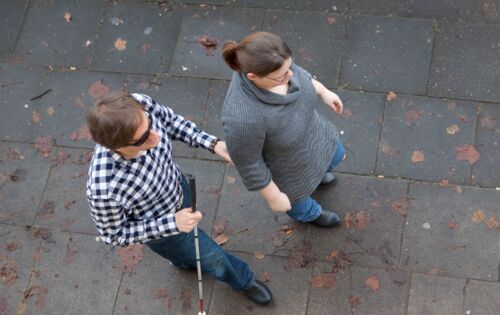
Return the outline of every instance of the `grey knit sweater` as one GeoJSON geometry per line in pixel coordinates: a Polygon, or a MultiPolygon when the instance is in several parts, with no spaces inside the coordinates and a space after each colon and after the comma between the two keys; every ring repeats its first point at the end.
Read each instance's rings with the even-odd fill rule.
{"type": "Polygon", "coordinates": [[[224,103],[221,118],[229,153],[247,189],[256,190],[266,187],[272,179],[289,198],[292,203],[310,195],[316,189],[327,169],[334,155],[339,137],[336,127],[318,113],[315,108],[318,99],[309,73],[296,65],[292,65],[293,77],[291,77],[287,95],[280,95],[259,88],[248,79],[245,74],[234,72],[224,103]]]}

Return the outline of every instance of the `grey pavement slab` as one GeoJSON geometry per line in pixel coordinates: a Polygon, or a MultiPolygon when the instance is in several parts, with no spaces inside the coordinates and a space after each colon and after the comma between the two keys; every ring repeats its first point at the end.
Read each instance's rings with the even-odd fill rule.
{"type": "Polygon", "coordinates": [[[440,1],[424,0],[404,0],[399,2],[399,15],[402,16],[414,18],[432,18],[434,19],[454,21],[461,21],[473,23],[477,23],[481,21],[481,3],[475,0],[444,0],[440,1]]]}
{"type": "Polygon", "coordinates": [[[243,184],[235,168],[231,165],[227,165],[224,180],[223,188],[216,219],[217,223],[225,226],[224,233],[228,238],[228,242],[223,247],[229,250],[241,251],[255,253],[259,252],[268,255],[272,254],[281,255],[289,255],[290,251],[302,250],[304,247],[304,241],[306,229],[306,225],[298,222],[289,217],[283,213],[274,213],[269,207],[264,199],[255,191],[249,192],[243,184]]]}
{"type": "Polygon", "coordinates": [[[346,150],[346,159],[335,168],[339,171],[360,174],[373,174],[377,158],[378,146],[382,125],[385,103],[385,95],[380,94],[349,91],[343,91],[335,91],[340,97],[344,105],[343,115],[338,116],[327,106],[319,100],[318,105],[318,110],[333,123],[341,134],[340,138],[346,150]]]}
{"type": "Polygon", "coordinates": [[[2,314],[16,314],[19,306],[23,299],[23,294],[28,285],[31,276],[32,268],[34,265],[34,257],[40,245],[40,241],[32,236],[31,231],[21,227],[13,227],[1,224],[0,227],[0,243],[2,244],[0,248],[0,268],[1,272],[0,291],[0,305],[2,305],[2,314]]]}
{"type": "MultiPolygon", "coordinates": [[[[200,127],[207,132],[218,137],[224,141],[224,135],[220,115],[229,84],[229,81],[217,80],[211,80],[211,85],[207,104],[200,127]]],[[[217,156],[204,149],[198,149],[195,156],[206,159],[215,159],[219,160],[221,159],[217,156]]]]}
{"type": "Polygon", "coordinates": [[[407,303],[410,284],[409,279],[410,275],[401,270],[389,270],[369,268],[353,266],[351,269],[351,275],[352,289],[350,301],[352,304],[353,315],[364,314],[381,314],[388,315],[392,314],[396,315],[401,314],[405,314],[407,303]]]}
{"type": "Polygon", "coordinates": [[[470,175],[470,163],[475,160],[460,160],[458,153],[464,148],[469,148],[474,142],[474,135],[476,116],[476,108],[475,103],[464,101],[443,100],[425,97],[398,95],[395,100],[387,102],[381,139],[379,145],[379,150],[376,170],[377,174],[433,181],[438,181],[445,179],[455,183],[468,183],[470,175]]]}
{"type": "Polygon", "coordinates": [[[93,148],[95,144],[91,139],[85,120],[85,114],[100,97],[105,97],[116,91],[128,88],[132,92],[146,93],[148,88],[153,87],[149,83],[152,79],[146,76],[84,71],[56,71],[50,72],[43,89],[51,91],[36,102],[36,109],[39,114],[39,123],[33,126],[33,133],[52,137],[58,145],[87,148],[93,148]]]}
{"type": "Polygon", "coordinates": [[[450,185],[446,187],[442,185],[422,183],[410,184],[410,193],[412,200],[408,214],[402,246],[401,266],[413,271],[457,277],[479,279],[490,281],[497,281],[499,273],[498,269],[500,246],[498,235],[498,223],[500,215],[500,210],[498,203],[500,192],[492,189],[482,189],[471,187],[461,187],[450,185]]]}
{"type": "Polygon", "coordinates": [[[62,232],[52,234],[54,238],[42,241],[41,249],[37,256],[38,261],[34,269],[34,275],[29,283],[32,295],[27,297],[26,303],[26,313],[53,314],[108,314],[112,312],[121,277],[120,263],[116,255],[105,245],[101,242],[96,242],[95,237],[90,235],[76,234],[70,234],[62,232]]]}
{"type": "MultiPolygon", "coordinates": [[[[143,246],[143,256],[140,263],[134,267],[133,271],[124,273],[114,309],[114,314],[195,314],[199,311],[198,294],[198,283],[196,271],[187,271],[177,268],[168,261],[152,251],[147,246],[143,246]]],[[[203,275],[203,290],[206,309],[210,306],[212,288],[215,281],[207,275],[203,275]]]]}
{"type": "Polygon", "coordinates": [[[224,177],[225,167],[225,163],[213,161],[205,161],[190,159],[176,159],[177,162],[182,172],[191,174],[196,177],[197,195],[197,209],[203,213],[203,218],[199,226],[210,236],[217,213],[218,205],[222,190],[222,182],[224,177]]]}
{"type": "Polygon", "coordinates": [[[94,223],[91,219],[89,206],[86,197],[86,185],[89,162],[92,155],[92,150],[59,148],[54,149],[56,157],[53,162],[53,167],[47,182],[40,208],[37,217],[36,225],[42,228],[90,234],[98,234],[94,223]]]}
{"type": "Polygon", "coordinates": [[[50,156],[46,159],[40,156],[39,152],[31,145],[18,143],[2,143],[0,150],[0,176],[4,185],[0,185],[0,222],[15,225],[28,226],[33,224],[50,170],[51,166],[51,161],[50,156]]]}
{"type": "Polygon", "coordinates": [[[324,208],[337,212],[342,220],[342,226],[334,229],[324,229],[309,225],[308,235],[306,240],[311,243],[314,256],[323,261],[332,261],[337,254],[339,258],[339,263],[352,263],[370,266],[384,266],[398,264],[401,237],[407,208],[407,181],[401,180],[382,179],[351,175],[338,174],[338,183],[333,187],[321,190],[317,190],[313,196],[324,208]]]}
{"type": "Polygon", "coordinates": [[[500,101],[500,70],[497,65],[500,59],[500,55],[498,51],[498,44],[500,40],[500,26],[488,25],[473,25],[469,24],[440,22],[437,29],[432,65],[430,73],[428,94],[434,96],[496,102],[500,101]]]}
{"type": "Polygon", "coordinates": [[[497,23],[497,25],[500,21],[500,0],[487,0],[489,1],[484,1],[482,4],[482,13],[483,21],[487,23],[497,23]]]}
{"type": "Polygon", "coordinates": [[[479,160],[472,166],[472,178],[474,183],[481,186],[492,187],[500,187],[500,157],[500,108],[499,104],[480,104],[476,134],[475,146],[480,155],[479,160]]]}
{"type": "Polygon", "coordinates": [[[28,64],[39,65],[45,65],[55,67],[75,67],[79,68],[88,66],[91,49],[87,41],[93,42],[104,8],[104,2],[97,0],[86,1],[78,0],[69,1],[61,0],[49,1],[37,0],[30,3],[15,51],[20,60],[28,64]]]}
{"type": "Polygon", "coordinates": [[[326,86],[331,87],[336,86],[342,52],[344,44],[346,32],[346,20],[343,16],[334,14],[297,11],[273,10],[268,10],[263,29],[279,36],[285,41],[292,51],[294,62],[308,71],[326,86]],[[299,19],[302,23],[296,23],[299,19]]]}
{"type": "Polygon", "coordinates": [[[179,9],[168,9],[156,3],[138,2],[114,2],[107,5],[105,16],[97,38],[92,59],[91,69],[102,71],[145,73],[153,73],[168,72],[179,30],[183,11],[179,9]]]}
{"type": "Polygon", "coordinates": [[[27,6],[27,0],[23,1],[2,1],[2,9],[0,12],[0,42],[2,42],[2,46],[0,48],[0,58],[5,58],[7,54],[8,54],[14,50],[15,46],[16,39],[21,27],[21,22],[26,10],[27,6]]]}
{"type": "Polygon", "coordinates": [[[220,53],[224,42],[229,41],[239,41],[252,32],[260,31],[262,26],[265,14],[265,10],[261,9],[217,7],[211,8],[201,9],[189,9],[184,12],[181,28],[177,42],[173,60],[170,68],[169,73],[177,75],[226,79],[230,79],[233,71],[224,63],[220,53]],[[216,46],[209,48],[201,44],[206,41],[210,43],[215,42],[216,46]]]}
{"type": "MultiPolygon", "coordinates": [[[[143,92],[154,98],[158,103],[169,107],[177,114],[182,116],[187,119],[193,121],[198,127],[202,124],[204,113],[206,109],[206,105],[210,88],[210,84],[209,80],[190,78],[182,78],[161,76],[157,78],[154,85],[150,85],[148,89],[143,92]]],[[[194,157],[196,149],[190,147],[186,144],[180,141],[173,141],[173,154],[177,157],[194,157]]]]}
{"type": "Polygon", "coordinates": [[[444,278],[446,277],[417,274],[412,274],[410,294],[407,315],[428,314],[463,314],[462,306],[463,300],[463,292],[465,285],[465,279],[444,278]]]}
{"type": "Polygon", "coordinates": [[[368,0],[350,0],[350,6],[349,13],[355,15],[359,14],[364,15],[391,15],[389,16],[397,15],[398,0],[380,0],[376,1],[368,0]]]}
{"type": "Polygon", "coordinates": [[[500,313],[500,302],[498,298],[500,295],[500,283],[495,283],[480,281],[470,280],[465,287],[463,311],[467,314],[469,310],[471,314],[494,315],[500,313]]]}
{"type": "Polygon", "coordinates": [[[257,279],[264,281],[271,291],[273,295],[273,301],[268,305],[264,306],[260,306],[252,302],[241,293],[233,290],[224,283],[217,282],[214,287],[211,304],[208,314],[232,315],[233,314],[285,314],[296,315],[305,313],[313,265],[311,264],[302,268],[295,268],[291,270],[286,269],[288,259],[274,256],[266,256],[262,259],[258,259],[248,254],[237,254],[235,255],[247,262],[253,271],[257,279]]]}
{"type": "Polygon", "coordinates": [[[342,65],[339,85],[355,89],[385,92],[390,90],[402,93],[409,93],[424,94],[426,90],[430,63],[433,38],[432,21],[421,19],[408,19],[388,17],[362,16],[355,16],[351,21],[346,48],[342,60],[342,65]]]}
{"type": "Polygon", "coordinates": [[[2,114],[0,117],[0,139],[5,140],[15,140],[30,141],[34,142],[34,135],[31,128],[33,121],[32,116],[37,108],[37,101],[31,101],[32,98],[38,95],[42,92],[42,84],[46,76],[45,69],[20,65],[0,64],[0,102],[2,109],[2,114]]]}
{"type": "Polygon", "coordinates": [[[307,308],[306,314],[314,315],[321,314],[351,314],[351,306],[349,302],[351,287],[350,269],[347,265],[344,269],[338,270],[338,265],[331,263],[317,262],[314,266],[313,274],[311,278],[311,285],[309,293],[307,308]]]}

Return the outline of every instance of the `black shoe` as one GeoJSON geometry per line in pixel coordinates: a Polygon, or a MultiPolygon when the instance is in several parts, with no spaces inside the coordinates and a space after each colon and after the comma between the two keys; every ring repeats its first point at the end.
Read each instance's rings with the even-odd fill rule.
{"type": "Polygon", "coordinates": [[[317,226],[322,227],[335,227],[340,225],[340,220],[339,216],[335,213],[331,211],[323,209],[319,217],[313,221],[311,221],[311,223],[317,226]]]}
{"type": "Polygon", "coordinates": [[[318,184],[318,188],[324,188],[330,186],[332,186],[336,184],[336,177],[333,173],[329,172],[327,172],[323,177],[319,185],[318,184]]]}
{"type": "Polygon", "coordinates": [[[246,296],[254,302],[258,304],[262,304],[262,305],[270,303],[272,299],[272,294],[267,286],[262,282],[258,280],[255,280],[255,282],[253,286],[249,289],[245,291],[246,296]]]}

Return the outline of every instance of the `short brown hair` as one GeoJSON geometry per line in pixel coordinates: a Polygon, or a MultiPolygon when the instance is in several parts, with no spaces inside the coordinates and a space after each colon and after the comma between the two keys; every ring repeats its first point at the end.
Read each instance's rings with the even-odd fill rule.
{"type": "Polygon", "coordinates": [[[130,94],[122,92],[117,92],[111,96],[98,101],[92,109],[88,112],[86,117],[90,133],[94,141],[112,150],[129,145],[133,138],[143,119],[142,112],[144,111],[143,106],[134,99],[130,94]]]}
{"type": "Polygon", "coordinates": [[[292,56],[291,50],[283,40],[277,35],[267,32],[256,32],[249,35],[239,42],[226,42],[223,47],[222,51],[223,59],[230,68],[237,72],[252,73],[258,76],[265,76],[277,70],[283,65],[286,60],[292,56]]]}

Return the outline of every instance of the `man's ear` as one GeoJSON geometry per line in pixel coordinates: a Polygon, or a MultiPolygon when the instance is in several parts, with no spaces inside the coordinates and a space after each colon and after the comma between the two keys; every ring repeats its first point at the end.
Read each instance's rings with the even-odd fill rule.
{"type": "Polygon", "coordinates": [[[255,74],[251,73],[247,73],[247,75],[246,73],[247,77],[250,81],[254,81],[258,78],[255,74]]]}

